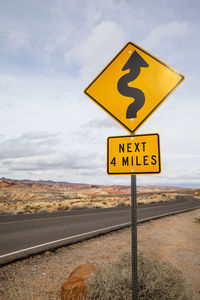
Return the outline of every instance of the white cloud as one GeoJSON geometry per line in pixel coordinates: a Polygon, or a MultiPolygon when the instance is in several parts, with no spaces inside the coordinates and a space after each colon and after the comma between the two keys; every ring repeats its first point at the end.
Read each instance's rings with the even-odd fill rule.
{"type": "Polygon", "coordinates": [[[1,48],[5,48],[7,50],[12,53],[12,54],[23,50],[29,48],[30,44],[30,34],[28,29],[26,25],[21,22],[23,20],[13,17],[11,17],[8,12],[8,11],[5,12],[0,14],[0,32],[1,44],[1,48]]]}
{"type": "Polygon", "coordinates": [[[86,21],[86,23],[88,27],[89,28],[93,27],[100,19],[102,16],[102,6],[98,6],[96,5],[97,1],[92,1],[89,3],[88,3],[89,1],[87,1],[85,9],[86,21]]]}
{"type": "Polygon", "coordinates": [[[178,22],[174,21],[167,24],[156,26],[150,30],[150,31],[146,37],[142,42],[143,44],[147,49],[157,47],[162,45],[162,43],[165,43],[165,46],[170,45],[169,41],[174,41],[175,44],[175,42],[174,38],[185,35],[188,29],[189,23],[187,22],[178,22]]]}
{"type": "Polygon", "coordinates": [[[70,50],[65,53],[66,63],[69,64],[73,62],[78,60],[82,67],[82,72],[84,72],[91,74],[99,68],[103,68],[116,53],[115,50],[119,51],[123,44],[125,36],[123,31],[120,26],[112,21],[102,21],[101,23],[93,28],[91,34],[78,45],[77,45],[70,50]]]}
{"type": "Polygon", "coordinates": [[[84,124],[83,124],[82,128],[111,128],[116,128],[117,126],[117,125],[116,121],[109,117],[110,118],[100,119],[96,119],[98,118],[93,119],[88,122],[84,124]]]}
{"type": "Polygon", "coordinates": [[[48,153],[53,151],[54,146],[58,144],[59,143],[58,134],[54,134],[46,132],[26,132],[26,133],[16,138],[4,140],[0,143],[0,160],[4,163],[6,158],[7,159],[12,159],[37,156],[39,154],[48,154],[48,153]]]}
{"type": "Polygon", "coordinates": [[[55,151],[50,153],[44,153],[46,154],[41,153],[38,155],[32,153],[32,156],[28,157],[18,157],[14,159],[7,159],[2,162],[2,166],[5,167],[5,166],[12,171],[35,171],[39,170],[48,173],[49,170],[60,170],[62,171],[67,170],[71,170],[76,169],[78,173],[85,169],[92,170],[102,167],[102,163],[100,159],[98,154],[94,152],[91,153],[87,152],[83,152],[77,151],[72,153],[71,151],[59,152],[55,151]]]}
{"type": "Polygon", "coordinates": [[[198,38],[199,28],[198,9],[187,1],[181,2],[182,11],[177,10],[179,5],[164,1],[158,5],[152,1],[143,2],[122,0],[90,0],[86,1],[74,0],[51,0],[31,1],[22,0],[13,2],[7,1],[2,2],[0,16],[1,61],[0,88],[0,108],[1,114],[0,139],[0,154],[3,163],[0,167],[2,176],[8,176],[17,178],[56,179],[78,182],[130,184],[130,176],[106,176],[106,136],[125,135],[129,133],[82,93],[84,88],[105,66],[129,40],[147,48],[151,52],[181,71],[187,76],[183,84],[141,128],[138,133],[159,132],[161,140],[162,175],[138,176],[138,182],[152,183],[187,182],[194,182],[198,181],[199,147],[199,81],[198,38]],[[60,132],[59,136],[54,136],[52,132],[60,132]]]}
{"type": "Polygon", "coordinates": [[[9,30],[7,34],[7,43],[10,50],[10,51],[15,52],[20,51],[20,50],[28,48],[30,45],[30,40],[28,32],[24,30],[9,30]]]}

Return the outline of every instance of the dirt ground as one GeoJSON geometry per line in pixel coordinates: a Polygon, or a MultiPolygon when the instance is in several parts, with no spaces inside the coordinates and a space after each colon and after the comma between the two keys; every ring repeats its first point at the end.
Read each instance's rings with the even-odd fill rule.
{"type": "MultiPolygon", "coordinates": [[[[129,227],[115,232],[73,245],[61,248],[53,252],[48,251],[43,254],[31,257],[2,267],[0,271],[0,300],[7,300],[12,299],[56,300],[60,299],[60,289],[62,284],[67,278],[70,272],[81,263],[90,262],[104,263],[114,259],[121,251],[130,249],[131,245],[131,232],[129,227]]],[[[194,290],[200,299],[200,223],[194,223],[195,218],[200,217],[200,209],[140,224],[138,227],[138,248],[143,251],[148,255],[164,260],[168,260],[174,265],[183,271],[184,275],[192,285],[194,290]]]]}

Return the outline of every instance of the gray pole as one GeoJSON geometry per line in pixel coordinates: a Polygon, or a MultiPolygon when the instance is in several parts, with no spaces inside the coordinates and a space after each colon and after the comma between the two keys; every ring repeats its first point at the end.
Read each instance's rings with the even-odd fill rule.
{"type": "Polygon", "coordinates": [[[137,260],[137,211],[136,192],[136,175],[131,175],[131,209],[132,233],[132,300],[137,300],[138,298],[138,279],[137,260]]]}

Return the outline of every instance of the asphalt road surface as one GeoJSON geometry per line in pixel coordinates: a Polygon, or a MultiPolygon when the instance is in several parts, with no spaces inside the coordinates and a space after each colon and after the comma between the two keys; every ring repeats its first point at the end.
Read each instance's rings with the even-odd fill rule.
{"type": "MultiPolygon", "coordinates": [[[[130,207],[115,207],[117,208],[101,209],[92,209],[78,210],[66,212],[60,212],[40,214],[21,215],[11,216],[0,216],[0,264],[4,264],[12,261],[21,258],[47,250],[70,244],[124,227],[130,226],[131,218],[131,211],[130,207]]],[[[143,205],[138,205],[137,214],[137,221],[142,222],[167,215],[189,210],[196,208],[200,208],[200,199],[189,197],[178,197],[178,199],[172,202],[143,205]]]]}

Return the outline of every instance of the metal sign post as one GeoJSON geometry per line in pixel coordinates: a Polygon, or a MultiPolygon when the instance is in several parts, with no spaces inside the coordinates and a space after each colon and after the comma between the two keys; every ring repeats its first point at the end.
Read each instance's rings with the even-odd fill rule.
{"type": "MultiPolygon", "coordinates": [[[[137,208],[136,181],[136,175],[131,175],[131,232],[132,260],[132,300],[137,300],[138,298],[138,273],[137,254],[137,208]]],[[[136,134],[133,133],[129,135],[132,137],[136,134]]]]}
{"type": "Polygon", "coordinates": [[[115,136],[107,138],[107,173],[111,175],[122,174],[131,174],[131,241],[132,263],[132,300],[138,300],[138,280],[137,257],[137,212],[136,189],[136,174],[147,174],[160,173],[161,169],[160,156],[160,147],[159,134],[155,133],[149,134],[142,134],[136,135],[132,132],[131,135],[125,136],[115,136]]]}
{"type": "Polygon", "coordinates": [[[131,226],[132,248],[132,300],[137,300],[138,298],[138,277],[137,258],[137,211],[136,192],[136,175],[131,175],[131,224],[132,222],[131,226]]]}
{"type": "Polygon", "coordinates": [[[160,162],[159,134],[134,135],[139,128],[151,115],[181,83],[184,79],[184,76],[176,70],[132,42],[128,42],[123,48],[89,85],[83,92],[111,116],[121,125],[131,133],[131,136],[125,136],[109,137],[107,140],[107,172],[109,175],[126,174],[131,174],[131,216],[132,257],[132,300],[138,300],[138,279],[137,256],[137,213],[136,190],[136,174],[146,174],[161,173],[160,162]]]}

